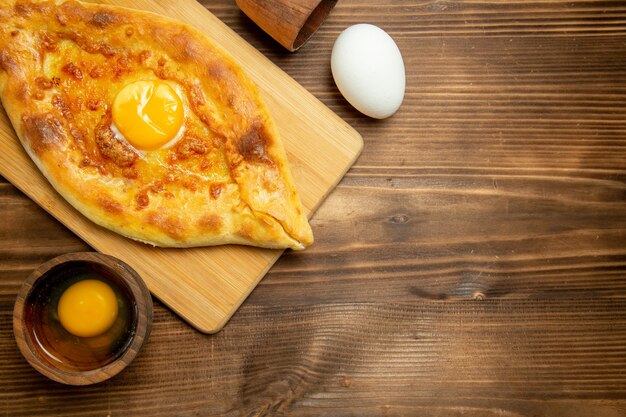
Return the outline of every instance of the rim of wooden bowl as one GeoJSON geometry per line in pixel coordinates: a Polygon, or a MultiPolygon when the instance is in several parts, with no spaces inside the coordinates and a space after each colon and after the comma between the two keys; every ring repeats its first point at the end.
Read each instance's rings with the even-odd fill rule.
{"type": "Polygon", "coordinates": [[[295,51],[302,47],[320,27],[335,6],[338,0],[321,0],[317,6],[312,11],[299,31],[294,39],[290,49],[295,51]]]}
{"type": "Polygon", "coordinates": [[[237,7],[263,30],[289,51],[294,52],[306,43],[324,22],[339,0],[236,0],[237,7]]]}
{"type": "Polygon", "coordinates": [[[58,256],[42,264],[31,273],[19,290],[13,311],[13,327],[15,339],[22,354],[29,363],[38,371],[49,378],[58,382],[70,385],[89,385],[104,381],[116,375],[129,365],[137,355],[149,336],[152,324],[152,301],[150,293],[145,284],[137,272],[124,262],[114,257],[94,252],[78,252],[58,256]],[[130,343],[122,355],[110,363],[96,369],[85,371],[74,371],[58,368],[42,358],[34,345],[24,319],[25,302],[36,282],[53,268],[69,262],[84,262],[97,264],[106,267],[125,282],[133,295],[137,308],[137,326],[130,343]]]}

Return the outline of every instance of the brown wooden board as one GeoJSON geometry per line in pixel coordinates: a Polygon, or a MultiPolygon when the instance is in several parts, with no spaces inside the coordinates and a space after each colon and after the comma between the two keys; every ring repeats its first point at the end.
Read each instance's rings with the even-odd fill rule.
{"type": "MultiPolygon", "coordinates": [[[[23,150],[5,114],[0,112],[0,174],[7,179],[98,251],[117,257],[132,266],[143,278],[153,294],[201,332],[210,333],[219,331],[282,253],[281,251],[238,246],[228,246],[186,249],[162,249],[135,242],[95,225],[77,211],[55,192],[23,150]]],[[[222,45],[247,72],[260,88],[262,97],[275,120],[287,152],[293,175],[307,213],[312,214],[357,158],[363,146],[361,136],[352,128],[301,86],[194,0],[178,0],[174,6],[171,2],[142,0],[127,1],[108,0],[102,2],[159,13],[179,20],[195,27],[222,45]]]]}

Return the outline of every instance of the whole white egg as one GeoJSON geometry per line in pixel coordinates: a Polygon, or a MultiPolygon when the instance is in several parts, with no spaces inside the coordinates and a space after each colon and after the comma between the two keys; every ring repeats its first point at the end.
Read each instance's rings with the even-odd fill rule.
{"type": "Polygon", "coordinates": [[[400,51],[393,39],[384,31],[376,26],[369,24],[357,24],[346,29],[339,35],[333,47],[331,58],[331,68],[334,80],[339,90],[349,103],[361,112],[368,116],[379,119],[387,118],[397,111],[403,100],[405,89],[405,67],[400,51]]]}

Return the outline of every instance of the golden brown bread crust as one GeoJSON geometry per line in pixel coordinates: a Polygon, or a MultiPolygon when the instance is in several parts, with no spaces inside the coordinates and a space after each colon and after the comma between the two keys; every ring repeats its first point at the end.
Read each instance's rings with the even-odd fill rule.
{"type": "Polygon", "coordinates": [[[301,249],[312,243],[312,233],[291,178],[283,148],[272,120],[260,99],[256,88],[242,71],[219,47],[195,30],[181,23],[156,15],[122,8],[69,1],[61,2],[0,1],[0,98],[27,152],[56,189],[76,208],[96,223],[132,238],[156,245],[183,247],[235,243],[277,248],[301,249]],[[138,151],[129,144],[116,138],[111,129],[111,106],[117,91],[130,82],[144,79],[165,80],[181,89],[186,110],[184,136],[171,148],[145,152],[138,151]]]}

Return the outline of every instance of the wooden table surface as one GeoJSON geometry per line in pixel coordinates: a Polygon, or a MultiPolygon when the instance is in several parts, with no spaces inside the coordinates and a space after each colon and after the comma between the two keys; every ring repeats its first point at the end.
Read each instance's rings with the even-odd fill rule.
{"type": "Polygon", "coordinates": [[[205,6],[363,134],[365,149],[356,164],[311,220],[317,243],[303,253],[286,252],[221,332],[211,336],[198,333],[156,301],[152,337],[134,363],[116,378],[94,387],[68,387],[53,383],[29,367],[19,353],[11,331],[12,308],[19,285],[39,263],[61,254],[90,248],[4,180],[0,180],[0,416],[252,416],[271,415],[326,416],[626,416],[626,3],[615,1],[489,1],[341,0],[319,32],[296,54],[287,53],[239,12],[232,0],[204,0],[205,6]],[[342,99],[331,78],[329,60],[334,39],[349,25],[364,22],[380,25],[397,41],[405,59],[408,88],[402,109],[389,120],[375,121],[359,114],[342,99]]]}

